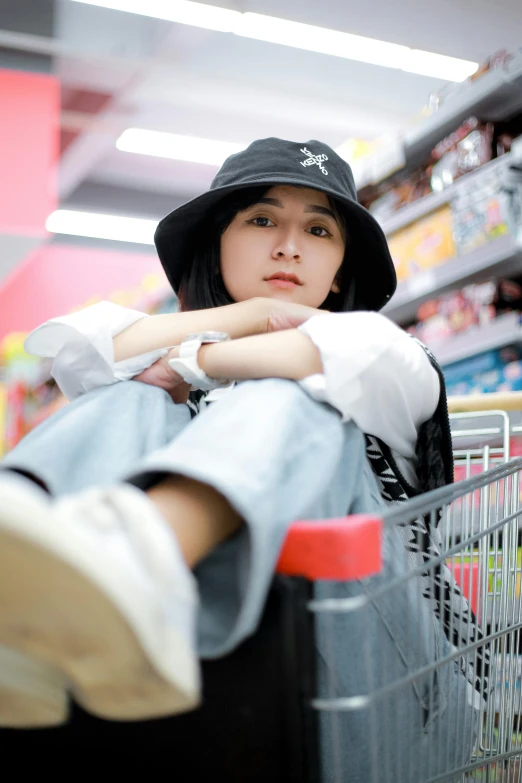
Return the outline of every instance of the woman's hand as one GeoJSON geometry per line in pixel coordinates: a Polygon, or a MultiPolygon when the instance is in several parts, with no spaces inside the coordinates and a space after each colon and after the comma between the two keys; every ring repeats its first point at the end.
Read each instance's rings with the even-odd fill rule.
{"type": "Polygon", "coordinates": [[[296,328],[314,316],[319,315],[330,315],[329,311],[323,310],[300,304],[269,298],[257,298],[250,301],[253,307],[259,308],[260,312],[260,328],[258,333],[275,332],[296,328]]]}
{"type": "MultiPolygon", "coordinates": [[[[222,308],[216,308],[216,314],[221,315],[226,309],[229,313],[228,318],[235,326],[239,334],[244,337],[281,331],[295,329],[310,318],[317,315],[329,315],[329,312],[304,305],[275,299],[259,297],[222,308]]],[[[167,391],[175,403],[185,403],[188,399],[190,387],[168,364],[168,359],[178,356],[179,347],[175,347],[170,350],[168,355],[157,361],[141,373],[133,378],[133,380],[156,386],[167,391]]],[[[222,328],[227,324],[217,324],[222,328]]]]}
{"type": "Polygon", "coordinates": [[[190,385],[185,382],[181,376],[172,369],[168,363],[168,360],[179,356],[179,347],[173,347],[166,356],[157,361],[141,373],[132,379],[141,382],[161,388],[168,392],[175,403],[186,403],[188,399],[190,389],[190,385]]]}
{"type": "Polygon", "coordinates": [[[170,313],[141,318],[118,334],[113,338],[114,358],[116,362],[174,345],[180,345],[188,335],[210,330],[227,332],[233,340],[264,333],[296,328],[314,315],[328,315],[327,311],[315,309],[307,306],[264,297],[257,297],[241,302],[205,310],[170,313]]]}

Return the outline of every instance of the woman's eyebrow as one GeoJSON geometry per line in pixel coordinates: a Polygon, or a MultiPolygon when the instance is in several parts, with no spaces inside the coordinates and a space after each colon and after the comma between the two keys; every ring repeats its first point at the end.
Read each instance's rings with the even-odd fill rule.
{"type": "Polygon", "coordinates": [[[255,203],[258,204],[266,204],[274,206],[280,208],[284,208],[284,206],[282,202],[278,199],[271,198],[267,197],[262,197],[255,203]]]}
{"type": "Polygon", "coordinates": [[[335,215],[334,215],[333,211],[328,208],[318,205],[307,205],[304,210],[305,213],[316,213],[330,217],[336,221],[335,215]]]}
{"type": "MultiPolygon", "coordinates": [[[[330,217],[336,221],[334,213],[328,208],[318,205],[309,204],[305,207],[304,212],[307,213],[315,213],[323,215],[330,217]]],[[[278,199],[271,198],[267,197],[264,197],[259,199],[258,203],[266,204],[280,208],[284,208],[284,204],[278,199]]]]}

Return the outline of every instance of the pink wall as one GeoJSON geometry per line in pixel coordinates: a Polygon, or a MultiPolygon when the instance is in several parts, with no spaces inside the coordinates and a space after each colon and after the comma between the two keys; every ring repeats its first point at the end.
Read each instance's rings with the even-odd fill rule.
{"type": "Polygon", "coordinates": [[[57,205],[56,173],[59,152],[60,90],[59,80],[53,76],[0,69],[0,233],[17,237],[33,237],[42,242],[0,285],[0,340],[7,334],[16,331],[28,332],[51,317],[70,312],[74,308],[84,305],[92,298],[106,298],[118,290],[127,290],[138,286],[146,275],[153,273],[164,276],[153,248],[145,247],[143,253],[135,253],[90,249],[73,245],[49,244],[44,222],[57,205]]]}
{"type": "MultiPolygon", "coordinates": [[[[37,249],[11,274],[0,288],[0,340],[7,334],[16,331],[28,332],[50,318],[70,312],[73,308],[81,306],[94,297],[106,298],[118,290],[127,290],[139,285],[147,274],[164,276],[160,263],[153,250],[141,254],[85,248],[74,246],[48,244],[37,249]]],[[[165,277],[166,289],[168,284],[165,277]]]]}
{"type": "Polygon", "coordinates": [[[60,85],[57,78],[47,75],[0,69],[0,104],[1,108],[0,137],[0,233],[28,236],[46,236],[45,223],[48,216],[57,206],[56,167],[59,151],[60,85]]]}

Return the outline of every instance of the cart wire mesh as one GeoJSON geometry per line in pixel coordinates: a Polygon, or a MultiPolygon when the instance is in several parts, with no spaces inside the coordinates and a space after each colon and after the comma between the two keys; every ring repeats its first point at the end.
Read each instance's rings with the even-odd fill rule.
{"type": "MultiPolygon", "coordinates": [[[[309,610],[314,614],[320,661],[319,694],[312,707],[319,712],[324,775],[336,783],[353,780],[375,783],[433,783],[440,781],[508,781],[516,783],[522,780],[519,770],[522,753],[521,698],[521,556],[519,528],[521,459],[509,460],[509,423],[501,414],[497,435],[501,435],[501,449],[456,449],[456,462],[462,461],[469,477],[452,485],[427,493],[391,509],[382,518],[381,545],[385,554],[381,573],[341,584],[317,581],[309,610]],[[438,552],[431,549],[421,565],[401,567],[395,541],[419,533],[421,518],[431,532],[439,530],[438,552]],[[389,613],[395,607],[402,619],[400,656],[389,656],[389,613]],[[443,570],[450,570],[449,593],[442,595],[438,616],[434,610],[443,570]],[[352,647],[337,643],[343,625],[355,640],[352,647]],[[425,625],[418,620],[429,611],[433,636],[426,640],[425,625]],[[469,602],[477,622],[465,621],[465,603],[469,602]],[[348,665],[358,677],[342,677],[348,665]]],[[[476,429],[488,429],[484,421],[478,427],[476,421],[465,437],[476,437],[476,429]]]]}

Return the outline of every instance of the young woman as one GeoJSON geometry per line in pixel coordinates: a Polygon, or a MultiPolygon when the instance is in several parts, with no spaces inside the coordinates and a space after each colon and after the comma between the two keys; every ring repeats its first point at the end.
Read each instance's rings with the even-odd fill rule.
{"type": "MultiPolygon", "coordinates": [[[[377,312],[393,294],[397,282],[385,238],[377,222],[358,204],[350,167],[330,148],[316,140],[300,144],[273,138],[261,140],[226,161],[209,191],[166,216],[156,231],[157,252],[180,303],[180,312],[152,317],[105,302],[45,324],[28,336],[27,351],[53,359],[53,375],[71,403],[33,431],[3,460],[0,481],[0,679],[0,718],[4,725],[47,725],[65,720],[67,687],[87,710],[110,719],[138,719],[189,710],[199,699],[198,658],[225,655],[256,629],[287,527],[298,518],[314,519],[382,509],[385,502],[452,480],[443,379],[423,347],[377,312]],[[436,433],[443,446],[428,448],[436,433]]],[[[411,783],[445,770],[438,755],[426,752],[430,742],[448,741],[451,763],[464,763],[471,750],[475,715],[466,678],[455,666],[447,696],[427,705],[421,683],[401,692],[396,749],[412,758],[411,783]]],[[[399,599],[379,598],[371,614],[379,644],[373,664],[386,659],[390,674],[427,665],[451,649],[420,584],[412,580],[399,599]]],[[[338,695],[359,695],[372,661],[362,661],[354,629],[338,621],[335,640],[339,653],[338,695]]],[[[353,780],[369,780],[368,722],[363,712],[343,716],[342,756],[353,780]]],[[[408,547],[395,529],[385,534],[383,581],[408,570],[408,547]]],[[[327,768],[332,739],[326,722],[323,736],[327,768]]],[[[349,595],[360,586],[336,585],[336,594],[349,595]]],[[[329,677],[319,648],[320,679],[329,677]]]]}

